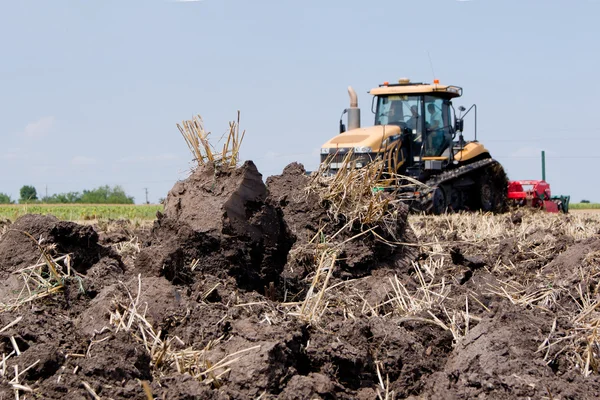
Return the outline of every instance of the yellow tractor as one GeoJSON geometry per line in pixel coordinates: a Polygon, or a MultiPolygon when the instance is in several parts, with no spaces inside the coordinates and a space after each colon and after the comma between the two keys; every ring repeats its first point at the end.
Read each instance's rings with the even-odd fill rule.
{"type": "Polygon", "coordinates": [[[462,95],[462,87],[440,84],[437,79],[432,83],[413,83],[406,79],[400,79],[396,84],[385,82],[369,92],[373,97],[371,109],[375,116],[374,126],[364,128],[360,126],[360,113],[356,92],[349,86],[350,106],[341,115],[347,114],[348,130],[340,119],[340,134],[325,143],[321,149],[321,166],[330,174],[335,174],[341,168],[362,168],[375,159],[384,160],[386,176],[398,177],[398,196],[409,204],[413,210],[437,214],[452,211],[466,210],[501,211],[506,207],[507,178],[502,166],[490,156],[489,152],[477,139],[477,107],[473,104],[468,110],[461,106],[457,115],[451,102],[462,95]],[[463,136],[464,118],[471,110],[475,110],[475,139],[466,142],[463,136]]]}

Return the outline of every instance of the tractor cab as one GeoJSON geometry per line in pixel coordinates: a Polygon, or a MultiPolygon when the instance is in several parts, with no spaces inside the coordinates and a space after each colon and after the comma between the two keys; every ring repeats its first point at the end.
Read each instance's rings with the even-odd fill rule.
{"type": "Polygon", "coordinates": [[[401,131],[410,143],[410,156],[409,164],[419,163],[429,158],[441,158],[444,153],[451,145],[454,134],[453,119],[451,113],[451,99],[462,95],[462,89],[458,87],[440,85],[434,80],[434,84],[412,83],[407,80],[400,80],[398,84],[385,83],[370,91],[373,96],[372,110],[375,115],[375,125],[395,125],[400,127],[401,131]]]}

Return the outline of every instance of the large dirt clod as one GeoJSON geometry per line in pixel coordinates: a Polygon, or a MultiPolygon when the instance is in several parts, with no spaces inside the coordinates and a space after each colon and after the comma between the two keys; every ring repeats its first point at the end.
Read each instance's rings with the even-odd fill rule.
{"type": "Polygon", "coordinates": [[[483,320],[457,345],[448,359],[443,372],[436,373],[430,383],[431,387],[424,392],[431,394],[431,398],[448,399],[463,398],[544,398],[548,396],[552,398],[579,399],[588,398],[590,391],[600,391],[600,384],[596,379],[584,381],[583,376],[573,373],[561,378],[539,355],[538,349],[549,329],[547,323],[548,317],[539,312],[525,312],[518,308],[506,307],[497,311],[495,316],[483,320]]]}
{"type": "Polygon", "coordinates": [[[153,271],[175,283],[191,283],[195,273],[210,274],[223,277],[232,276],[236,278],[240,288],[264,292],[265,287],[279,282],[281,273],[293,240],[286,227],[279,209],[268,201],[267,190],[255,165],[249,161],[238,168],[230,170],[221,170],[207,166],[196,169],[191,176],[184,181],[177,183],[169,193],[165,205],[164,215],[160,215],[152,231],[149,247],[142,251],[136,263],[139,270],[153,271]]]}
{"type": "Polygon", "coordinates": [[[408,208],[405,204],[399,203],[391,204],[387,214],[395,217],[391,224],[393,232],[388,231],[379,226],[357,226],[345,227],[347,222],[342,215],[336,219],[329,210],[330,204],[322,200],[314,190],[308,190],[313,178],[308,176],[302,164],[292,163],[286,167],[281,175],[272,176],[267,179],[267,186],[271,200],[282,208],[284,221],[297,239],[293,247],[282,275],[286,281],[288,291],[302,291],[306,285],[302,283],[308,275],[314,271],[315,257],[313,250],[320,242],[320,237],[335,237],[333,244],[338,246],[339,269],[335,273],[336,278],[351,279],[366,276],[376,269],[389,267],[401,270],[406,268],[416,256],[413,248],[402,244],[390,245],[380,240],[374,235],[365,231],[372,229],[379,237],[394,243],[410,243],[415,242],[414,234],[407,224],[408,208]],[[309,242],[313,243],[312,247],[306,247],[309,242]]]}
{"type": "Polygon", "coordinates": [[[262,176],[252,162],[246,162],[242,167],[231,170],[222,170],[209,166],[199,167],[184,181],[177,182],[169,192],[165,202],[164,215],[168,218],[187,223],[195,232],[211,233],[217,236],[230,233],[234,235],[249,236],[256,241],[261,240],[261,234],[265,233],[260,225],[253,224],[252,220],[261,209],[267,197],[266,188],[262,181],[262,176]]]}

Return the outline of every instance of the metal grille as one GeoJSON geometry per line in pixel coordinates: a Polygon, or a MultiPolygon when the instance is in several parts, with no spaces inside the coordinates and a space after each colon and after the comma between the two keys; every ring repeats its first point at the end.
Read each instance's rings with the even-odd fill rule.
{"type": "MultiPolygon", "coordinates": [[[[321,163],[327,162],[334,165],[343,163],[347,157],[347,153],[339,154],[321,154],[321,163]]],[[[358,154],[354,154],[350,155],[350,162],[362,163],[362,166],[366,165],[374,159],[377,153],[360,153],[358,154]]]]}

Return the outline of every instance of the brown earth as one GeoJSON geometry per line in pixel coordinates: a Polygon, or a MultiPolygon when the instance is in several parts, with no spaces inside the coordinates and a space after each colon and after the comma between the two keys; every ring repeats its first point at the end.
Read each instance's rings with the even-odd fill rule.
{"type": "MultiPolygon", "coordinates": [[[[37,215],[23,216],[0,236],[0,304],[0,398],[14,398],[18,388],[20,399],[92,399],[94,395],[104,399],[367,399],[386,398],[454,399],[459,398],[513,398],[592,399],[600,392],[598,343],[592,337],[599,299],[600,219],[584,215],[559,216],[522,211],[502,215],[462,214],[447,216],[407,216],[406,206],[392,205],[393,228],[371,227],[385,242],[329,212],[329,205],[307,187],[313,183],[300,164],[290,164],[280,176],[270,177],[266,183],[250,161],[232,172],[199,167],[186,181],[178,182],[168,194],[164,212],[150,231],[136,229],[123,222],[95,228],[37,215]],[[40,260],[41,246],[51,258],[71,253],[71,273],[54,282],[57,292],[26,302],[28,291],[22,292],[25,280],[37,295],[30,268],[40,260]],[[326,284],[318,278],[319,254],[336,247],[337,260],[326,284]]],[[[53,276],[47,266],[36,268],[42,279],[53,276]]],[[[63,260],[54,267],[67,272],[63,260]]]]}

